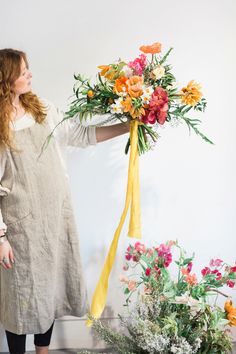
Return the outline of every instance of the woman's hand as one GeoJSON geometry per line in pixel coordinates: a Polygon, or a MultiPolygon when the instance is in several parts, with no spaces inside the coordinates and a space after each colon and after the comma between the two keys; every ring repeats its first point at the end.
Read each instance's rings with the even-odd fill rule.
{"type": "Polygon", "coordinates": [[[9,242],[7,240],[0,245],[0,263],[3,268],[7,269],[12,268],[11,262],[12,263],[14,263],[14,257],[12,249],[9,242]]]}

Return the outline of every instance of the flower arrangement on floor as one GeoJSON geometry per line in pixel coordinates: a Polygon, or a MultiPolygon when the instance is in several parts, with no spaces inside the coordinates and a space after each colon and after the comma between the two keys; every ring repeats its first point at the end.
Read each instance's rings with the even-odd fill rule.
{"type": "Polygon", "coordinates": [[[127,274],[120,277],[126,297],[127,316],[119,316],[121,324],[125,330],[125,334],[118,333],[106,327],[98,320],[93,321],[93,327],[101,339],[105,340],[116,353],[129,354],[161,353],[166,354],[172,353],[179,354],[211,354],[228,353],[232,346],[229,326],[236,326],[236,308],[233,307],[231,299],[219,289],[225,285],[231,288],[235,287],[236,277],[236,265],[231,266],[220,259],[211,260],[209,265],[203,268],[199,277],[192,271],[194,256],[188,258],[185,251],[175,242],[171,241],[164,244],[150,248],[138,242],[128,247],[125,257],[126,262],[123,269],[127,274]],[[228,298],[223,309],[217,305],[217,298],[219,294],[228,298]],[[179,258],[173,262],[173,248],[179,249],[179,258]],[[173,263],[176,267],[176,278],[170,273],[173,263]],[[131,296],[136,293],[136,299],[131,303],[131,296]],[[211,296],[217,295],[216,299],[211,296]]]}

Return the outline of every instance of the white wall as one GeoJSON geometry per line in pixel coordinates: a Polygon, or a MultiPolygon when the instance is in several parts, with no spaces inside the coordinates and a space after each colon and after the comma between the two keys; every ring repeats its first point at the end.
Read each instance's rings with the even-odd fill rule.
{"type": "MultiPolygon", "coordinates": [[[[42,1],[22,0],[0,0],[0,48],[11,47],[27,51],[34,77],[34,88],[37,93],[51,100],[65,110],[72,90],[74,72],[80,72],[90,76],[95,76],[98,64],[106,64],[121,57],[127,60],[134,58],[139,54],[139,45],[162,41],[164,50],[175,47],[170,59],[177,78],[181,85],[193,79],[202,83],[204,94],[208,101],[207,113],[199,117],[203,120],[201,129],[215,142],[215,146],[210,146],[194,135],[189,136],[186,126],[161,129],[161,137],[154,151],[141,158],[141,187],[143,240],[152,243],[176,238],[191,253],[195,250],[197,259],[196,272],[212,257],[219,257],[229,262],[234,262],[236,243],[235,239],[236,171],[235,143],[236,123],[235,110],[236,54],[234,45],[236,0],[201,0],[195,1],[185,0],[175,1],[145,0],[114,1],[110,0],[91,1],[61,0],[42,1]]],[[[121,137],[92,148],[74,151],[69,154],[69,169],[81,244],[82,256],[90,294],[94,288],[105,253],[119,220],[124,203],[128,159],[123,153],[126,137],[121,137]]],[[[57,322],[53,339],[53,347],[90,346],[94,344],[87,329],[80,325],[81,321],[57,322]],[[78,327],[78,334],[72,337],[78,327]],[[68,330],[63,330],[65,322],[68,330]]],[[[112,277],[109,300],[113,310],[106,312],[114,316],[121,307],[117,302],[119,287],[117,276],[120,272],[118,262],[112,277]]],[[[122,235],[119,251],[122,256],[126,242],[126,228],[122,235]]],[[[4,340],[0,350],[7,350],[4,340]]],[[[227,290],[236,301],[234,292],[227,290]]],[[[27,348],[33,347],[30,341],[27,348]]]]}

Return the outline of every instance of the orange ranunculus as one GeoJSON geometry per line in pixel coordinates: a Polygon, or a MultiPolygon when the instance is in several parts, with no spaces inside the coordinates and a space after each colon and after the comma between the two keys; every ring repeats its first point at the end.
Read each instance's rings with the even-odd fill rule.
{"type": "Polygon", "coordinates": [[[115,80],[115,84],[113,90],[116,93],[123,92],[127,92],[127,86],[126,82],[128,79],[127,77],[123,76],[115,80]]]}
{"type": "Polygon", "coordinates": [[[127,113],[129,113],[133,119],[141,117],[144,113],[145,115],[145,111],[143,107],[138,108],[138,109],[133,106],[132,102],[132,98],[130,96],[126,96],[124,100],[120,102],[124,108],[124,112],[127,113]]]}
{"type": "Polygon", "coordinates": [[[150,45],[146,45],[146,46],[144,45],[139,48],[141,51],[147,54],[153,54],[160,53],[161,51],[161,43],[157,42],[150,45]]]}
{"type": "Polygon", "coordinates": [[[225,302],[224,308],[227,314],[227,318],[230,322],[230,326],[236,326],[236,308],[233,307],[232,302],[233,301],[229,300],[225,302]]]}
{"type": "Polygon", "coordinates": [[[187,87],[182,88],[181,93],[180,91],[182,102],[185,104],[189,105],[194,106],[200,101],[202,97],[201,86],[193,80],[192,80],[188,83],[187,87]]]}
{"type": "Polygon", "coordinates": [[[135,98],[140,97],[143,93],[143,87],[142,89],[143,82],[143,78],[139,76],[132,76],[126,81],[128,93],[129,93],[131,97],[135,98]]]}

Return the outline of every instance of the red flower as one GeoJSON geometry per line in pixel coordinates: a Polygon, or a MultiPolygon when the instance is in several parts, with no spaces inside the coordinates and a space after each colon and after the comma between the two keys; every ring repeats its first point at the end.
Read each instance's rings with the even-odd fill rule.
{"type": "Polygon", "coordinates": [[[127,253],[125,256],[125,258],[127,261],[131,260],[132,257],[131,254],[127,253]]]}
{"type": "Polygon", "coordinates": [[[141,122],[148,124],[146,123],[154,124],[157,120],[159,124],[164,124],[167,116],[168,106],[168,96],[166,91],[161,87],[156,87],[155,91],[153,92],[152,97],[148,106],[145,110],[145,115],[141,117],[141,122]]]}
{"type": "Polygon", "coordinates": [[[227,281],[226,285],[227,283],[227,287],[228,286],[231,288],[233,288],[235,284],[234,282],[229,280],[230,281],[227,281]]]}
{"type": "Polygon", "coordinates": [[[138,257],[134,255],[133,256],[132,258],[134,262],[137,262],[138,261],[138,257]]]}
{"type": "Polygon", "coordinates": [[[145,272],[146,277],[147,276],[150,276],[151,272],[151,269],[149,268],[147,268],[145,272]]]}
{"type": "Polygon", "coordinates": [[[191,262],[189,262],[187,266],[187,270],[189,274],[190,273],[192,269],[193,263],[191,262]]]}
{"type": "Polygon", "coordinates": [[[230,268],[230,272],[236,273],[234,272],[236,272],[236,266],[230,268]]]}
{"type": "Polygon", "coordinates": [[[222,278],[222,274],[216,269],[212,271],[211,270],[211,274],[215,274],[216,276],[216,280],[220,280],[222,278]]]}
{"type": "Polygon", "coordinates": [[[206,268],[202,269],[201,273],[203,277],[211,273],[211,271],[209,267],[204,267],[206,268]]]}

